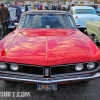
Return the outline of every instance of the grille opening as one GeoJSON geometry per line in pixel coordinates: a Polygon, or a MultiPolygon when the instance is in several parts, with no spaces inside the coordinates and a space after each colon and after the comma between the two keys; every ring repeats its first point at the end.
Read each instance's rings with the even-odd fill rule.
{"type": "Polygon", "coordinates": [[[43,75],[43,67],[39,67],[29,66],[21,66],[21,72],[26,73],[34,74],[43,75]]]}
{"type": "Polygon", "coordinates": [[[57,74],[61,74],[74,72],[74,67],[75,66],[71,65],[66,66],[68,65],[64,66],[54,67],[51,68],[51,75],[57,74]]]}
{"type": "MultiPolygon", "coordinates": [[[[17,65],[19,66],[19,70],[17,71],[16,72],[18,72],[30,74],[43,75],[43,67],[34,66],[26,65],[17,65]]],[[[10,64],[7,64],[8,68],[7,67],[7,71],[10,71],[15,72],[11,70],[10,68],[10,64]]]]}

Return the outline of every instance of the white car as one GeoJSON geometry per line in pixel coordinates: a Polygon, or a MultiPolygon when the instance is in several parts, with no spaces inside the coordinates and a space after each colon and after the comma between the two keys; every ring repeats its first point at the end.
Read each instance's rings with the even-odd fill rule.
{"type": "Polygon", "coordinates": [[[72,13],[73,16],[77,26],[78,26],[79,29],[86,29],[86,21],[88,20],[95,21],[100,20],[100,15],[99,17],[96,13],[96,11],[93,7],[87,6],[73,6],[72,8],[71,6],[70,13],[72,13]]]}

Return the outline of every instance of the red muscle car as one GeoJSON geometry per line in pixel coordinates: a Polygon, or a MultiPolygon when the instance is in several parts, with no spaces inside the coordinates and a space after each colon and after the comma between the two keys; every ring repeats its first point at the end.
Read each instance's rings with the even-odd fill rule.
{"type": "Polygon", "coordinates": [[[57,90],[57,84],[59,83],[63,83],[80,81],[84,81],[94,79],[100,77],[100,51],[98,47],[93,43],[91,39],[77,29],[73,18],[70,13],[63,11],[51,11],[42,10],[40,11],[31,11],[25,12],[22,16],[18,25],[17,29],[12,32],[1,40],[0,43],[0,79],[4,80],[13,81],[28,82],[37,83],[37,90],[57,90]]]}

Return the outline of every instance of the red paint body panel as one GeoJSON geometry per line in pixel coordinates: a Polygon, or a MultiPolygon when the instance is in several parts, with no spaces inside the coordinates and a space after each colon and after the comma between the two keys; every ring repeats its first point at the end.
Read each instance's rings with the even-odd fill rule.
{"type": "Polygon", "coordinates": [[[10,46],[18,33],[19,33],[19,30],[15,29],[17,30],[13,32],[8,35],[0,41],[0,61],[5,61],[5,58],[8,51],[10,47],[10,46]]]}
{"type": "Polygon", "coordinates": [[[79,32],[77,33],[79,37],[82,42],[82,44],[84,47],[89,57],[89,61],[100,61],[100,50],[93,41],[90,40],[92,39],[88,39],[90,38],[80,32],[79,32]],[[83,39],[83,37],[84,37],[84,38],[83,39]]]}
{"type": "Polygon", "coordinates": [[[5,59],[6,62],[13,62],[27,64],[31,64],[47,66],[53,65],[64,64],[74,63],[81,62],[85,62],[97,60],[99,59],[100,52],[96,45],[86,36],[78,30],[64,29],[23,29],[18,33],[19,30],[15,30],[13,34],[12,33],[3,39],[1,42],[4,42],[0,45],[2,49],[0,52],[3,50],[5,50],[6,54],[5,59]],[[12,39],[10,40],[6,40],[10,38],[12,39]],[[8,45],[11,44],[10,46],[8,45]]]}

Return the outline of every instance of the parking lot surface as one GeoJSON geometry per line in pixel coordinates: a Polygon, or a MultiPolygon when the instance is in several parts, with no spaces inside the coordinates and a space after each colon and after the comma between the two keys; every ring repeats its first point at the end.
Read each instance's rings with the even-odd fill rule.
{"type": "MultiPolygon", "coordinates": [[[[17,97],[14,95],[13,97],[13,95],[9,97],[0,97],[0,100],[10,100],[8,99],[13,100],[100,100],[100,79],[95,79],[97,80],[93,80],[87,83],[83,82],[73,83],[68,84],[58,85],[58,90],[56,91],[37,91],[37,86],[36,84],[22,83],[10,82],[6,82],[1,80],[0,83],[0,93],[3,92],[16,92],[14,93],[21,92],[28,92],[30,93],[29,97],[17,97]]],[[[0,96],[2,96],[1,94],[0,96]]]]}

